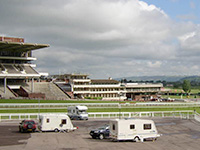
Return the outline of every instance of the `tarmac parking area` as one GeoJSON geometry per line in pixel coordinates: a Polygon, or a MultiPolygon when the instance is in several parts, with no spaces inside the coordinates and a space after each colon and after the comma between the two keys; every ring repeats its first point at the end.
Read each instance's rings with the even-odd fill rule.
{"type": "Polygon", "coordinates": [[[87,121],[73,121],[74,126],[80,127],[76,131],[68,133],[63,133],[45,132],[41,133],[37,132],[33,133],[18,133],[18,125],[19,121],[9,122],[0,122],[0,150],[62,150],[103,150],[134,150],[171,150],[195,150],[199,149],[200,145],[200,123],[193,120],[185,120],[170,118],[158,118],[153,120],[155,121],[158,131],[162,136],[158,140],[154,142],[150,141],[146,141],[142,143],[138,143],[129,141],[121,142],[114,142],[109,139],[100,140],[98,139],[92,139],[89,134],[90,130],[102,125],[107,124],[109,120],[105,120],[99,119],[97,120],[91,119],[87,121]]]}

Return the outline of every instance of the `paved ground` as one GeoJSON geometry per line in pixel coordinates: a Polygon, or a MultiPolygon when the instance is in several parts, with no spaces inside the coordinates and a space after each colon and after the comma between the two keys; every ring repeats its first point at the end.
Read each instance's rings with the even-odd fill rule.
{"type": "Polygon", "coordinates": [[[51,132],[45,133],[18,133],[18,122],[14,122],[10,123],[6,122],[0,122],[0,150],[62,150],[98,150],[132,150],[168,150],[195,150],[200,149],[200,123],[192,120],[168,119],[154,119],[158,129],[159,133],[164,134],[158,140],[154,142],[150,141],[145,141],[144,143],[126,142],[113,142],[109,139],[100,140],[96,139],[92,139],[89,134],[89,131],[94,128],[108,123],[108,120],[100,120],[78,121],[73,121],[74,125],[79,127],[79,129],[73,132],[67,133],[55,133],[51,132]]]}

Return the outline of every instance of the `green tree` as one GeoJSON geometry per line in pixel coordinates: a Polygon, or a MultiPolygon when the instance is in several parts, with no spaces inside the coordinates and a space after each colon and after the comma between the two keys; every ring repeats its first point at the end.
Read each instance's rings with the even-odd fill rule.
{"type": "Polygon", "coordinates": [[[182,88],[184,92],[185,90],[185,93],[190,93],[191,89],[191,85],[189,80],[184,80],[183,83],[182,88]]]}

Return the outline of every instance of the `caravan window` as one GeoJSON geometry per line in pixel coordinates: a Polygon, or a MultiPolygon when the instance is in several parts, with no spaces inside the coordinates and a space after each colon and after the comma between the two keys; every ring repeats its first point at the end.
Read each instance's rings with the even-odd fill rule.
{"type": "Polygon", "coordinates": [[[148,130],[151,129],[151,124],[144,124],[144,130],[148,130]]]}
{"type": "Polygon", "coordinates": [[[135,125],[133,124],[131,124],[130,127],[130,129],[135,129],[135,125]]]}
{"type": "Polygon", "coordinates": [[[112,130],[115,130],[115,124],[112,125],[112,130]]]}
{"type": "Polygon", "coordinates": [[[66,124],[67,123],[66,119],[62,119],[61,122],[61,124],[66,124]]]}
{"type": "Polygon", "coordinates": [[[50,119],[48,117],[46,120],[46,123],[49,123],[50,121],[50,119]]]}

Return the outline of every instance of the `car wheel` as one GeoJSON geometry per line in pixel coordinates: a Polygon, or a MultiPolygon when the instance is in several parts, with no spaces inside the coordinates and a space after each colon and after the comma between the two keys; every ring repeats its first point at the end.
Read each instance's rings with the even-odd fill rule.
{"type": "Polygon", "coordinates": [[[93,139],[96,139],[96,136],[92,136],[93,139]]]}
{"type": "Polygon", "coordinates": [[[100,140],[104,139],[104,135],[102,134],[100,134],[99,137],[100,140]]]}
{"type": "Polygon", "coordinates": [[[29,129],[30,129],[34,126],[32,124],[28,124],[27,127],[29,129]]]}

